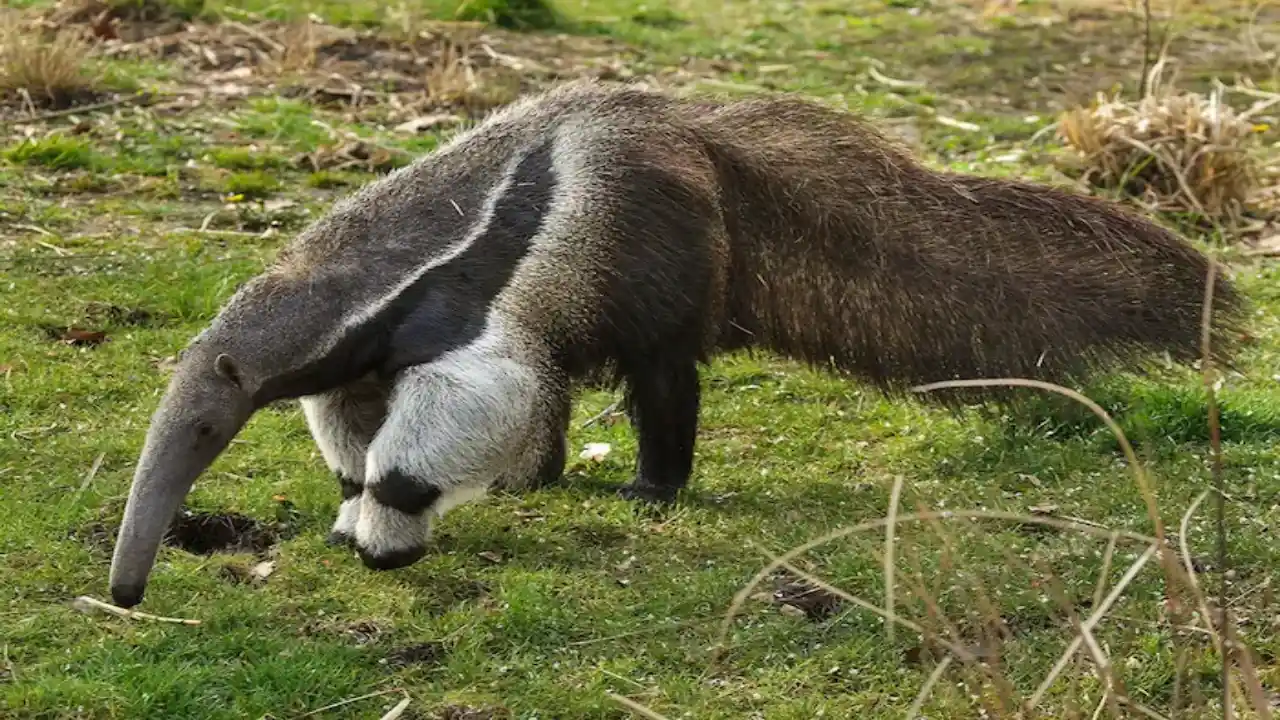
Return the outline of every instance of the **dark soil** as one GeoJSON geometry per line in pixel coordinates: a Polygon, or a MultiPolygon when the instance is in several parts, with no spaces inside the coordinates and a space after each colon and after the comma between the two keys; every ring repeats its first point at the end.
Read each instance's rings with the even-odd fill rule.
{"type": "Polygon", "coordinates": [[[401,668],[416,665],[435,665],[445,657],[447,650],[440,642],[427,642],[399,648],[388,654],[385,662],[392,667],[401,668]]]}
{"type": "Polygon", "coordinates": [[[219,552],[251,552],[255,554],[265,553],[280,537],[277,530],[252,518],[234,513],[224,514],[193,512],[183,509],[174,519],[164,539],[165,544],[199,555],[207,555],[219,552]]]}
{"type": "Polygon", "coordinates": [[[159,324],[165,319],[156,313],[140,308],[129,308],[101,302],[92,302],[87,304],[85,311],[86,317],[97,322],[103,322],[121,326],[147,327],[159,324]]]}
{"type": "Polygon", "coordinates": [[[814,586],[802,580],[795,580],[784,584],[774,592],[773,599],[777,602],[802,610],[807,618],[814,621],[821,621],[836,613],[842,605],[841,598],[819,587],[814,586]]]}

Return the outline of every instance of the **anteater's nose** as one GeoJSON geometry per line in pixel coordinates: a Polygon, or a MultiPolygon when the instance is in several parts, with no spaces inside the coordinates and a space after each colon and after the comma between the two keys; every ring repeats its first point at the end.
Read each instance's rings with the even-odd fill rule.
{"type": "Polygon", "coordinates": [[[144,593],[144,587],[137,585],[111,585],[111,594],[114,604],[122,608],[128,609],[140,604],[144,593]]]}

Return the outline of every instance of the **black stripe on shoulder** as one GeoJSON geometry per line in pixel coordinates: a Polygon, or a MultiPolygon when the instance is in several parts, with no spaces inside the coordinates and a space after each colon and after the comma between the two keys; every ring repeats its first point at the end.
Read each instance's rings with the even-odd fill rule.
{"type": "Polygon", "coordinates": [[[506,188],[495,204],[487,226],[465,251],[449,262],[431,270],[399,296],[387,310],[396,324],[389,351],[380,368],[386,373],[411,365],[427,362],[450,350],[462,347],[476,340],[482,331],[488,310],[494,299],[510,281],[518,265],[528,253],[536,236],[541,230],[554,199],[557,183],[552,163],[552,141],[546,140],[531,149],[517,165],[506,188]]]}
{"type": "Polygon", "coordinates": [[[374,316],[348,331],[325,357],[264,384],[254,398],[262,405],[279,398],[307,396],[346,384],[374,370],[386,375],[408,366],[428,362],[453,349],[463,347],[479,338],[492,300],[508,284],[521,260],[527,255],[550,210],[558,184],[553,165],[553,139],[544,139],[525,152],[496,202],[483,232],[457,257],[425,273],[374,316]]]}

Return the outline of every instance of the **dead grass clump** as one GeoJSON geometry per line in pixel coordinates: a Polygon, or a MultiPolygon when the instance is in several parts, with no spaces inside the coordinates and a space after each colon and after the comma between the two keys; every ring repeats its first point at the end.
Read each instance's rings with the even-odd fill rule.
{"type": "Polygon", "coordinates": [[[69,29],[59,30],[50,37],[24,26],[13,17],[1,17],[0,22],[0,96],[9,102],[20,101],[28,105],[30,109],[59,109],[96,94],[93,89],[98,79],[88,66],[89,44],[80,33],[69,29]]]}
{"type": "Polygon", "coordinates": [[[322,42],[312,19],[309,17],[301,21],[289,24],[279,33],[278,44],[274,54],[280,69],[285,72],[301,72],[315,69],[318,61],[318,51],[322,42]]]}
{"type": "Polygon", "coordinates": [[[1163,64],[1159,62],[1151,72],[1150,94],[1136,102],[1100,95],[1092,107],[1071,109],[1060,119],[1059,134],[1075,152],[1082,178],[1094,186],[1125,193],[1143,201],[1154,210],[1199,216],[1210,224],[1230,228],[1239,227],[1246,212],[1248,200],[1259,183],[1259,169],[1254,151],[1259,132],[1249,117],[1261,107],[1240,114],[1223,101],[1221,87],[1208,95],[1176,91],[1170,83],[1160,83],[1163,64]]]}
{"type": "Polygon", "coordinates": [[[512,101],[519,94],[520,86],[518,77],[505,73],[501,67],[489,68],[481,78],[472,59],[469,37],[464,35],[456,39],[446,39],[441,43],[437,52],[430,59],[424,79],[426,101],[432,106],[461,108],[473,114],[479,114],[512,101]]]}

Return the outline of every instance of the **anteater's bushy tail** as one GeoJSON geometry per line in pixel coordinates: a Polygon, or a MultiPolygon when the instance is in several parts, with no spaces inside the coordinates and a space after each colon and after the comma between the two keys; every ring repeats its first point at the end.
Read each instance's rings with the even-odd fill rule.
{"type": "MultiPolygon", "coordinates": [[[[1183,362],[1198,358],[1208,259],[1178,236],[1112,202],[1036,184],[935,172],[920,164],[852,115],[792,99],[765,99],[701,108],[695,120],[719,168],[733,248],[729,321],[741,342],[854,373],[892,391],[909,384],[963,378],[1020,377],[1062,382],[1105,362],[1135,362],[1147,354],[1164,354],[1183,362]]],[[[1221,273],[1215,280],[1214,344],[1222,356],[1229,351],[1242,313],[1241,298],[1221,273]]]]}

